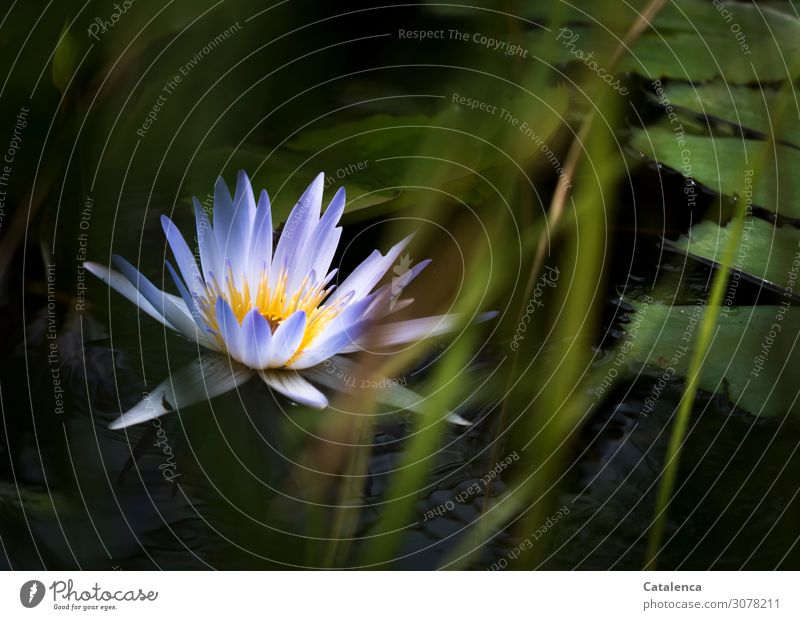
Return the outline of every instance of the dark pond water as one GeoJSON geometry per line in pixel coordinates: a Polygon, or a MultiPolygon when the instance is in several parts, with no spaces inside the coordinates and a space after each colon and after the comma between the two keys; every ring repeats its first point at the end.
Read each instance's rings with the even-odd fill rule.
{"type": "MultiPolygon", "coordinates": [[[[150,324],[137,325],[134,312],[119,304],[130,320],[116,323],[112,339],[100,317],[86,314],[68,319],[60,331],[60,376],[66,415],[44,421],[30,411],[52,406],[52,368],[48,362],[47,307],[25,308],[33,319],[4,364],[3,404],[6,415],[0,456],[3,503],[1,563],[16,568],[272,568],[322,565],[331,513],[314,509],[313,503],[337,505],[337,483],[309,492],[315,479],[298,476],[292,465],[308,419],[298,418],[295,430],[262,385],[252,382],[181,417],[167,416],[158,423],[132,429],[129,444],[124,435],[104,428],[119,406],[135,403],[144,389],[193,356],[191,347],[150,324]]],[[[800,485],[800,426],[795,419],[758,419],[734,410],[724,397],[701,394],[696,403],[680,467],[679,484],[667,521],[668,544],[660,566],[691,569],[787,568],[800,566],[800,505],[797,496],[800,485]]],[[[535,535],[536,553],[517,566],[508,554],[533,534],[511,527],[497,532],[472,559],[470,567],[577,569],[640,569],[670,424],[684,387],[680,378],[669,382],[652,413],[641,414],[656,379],[643,374],[635,381],[618,382],[611,396],[596,408],[571,449],[566,472],[551,504],[557,526],[535,535]]],[[[418,500],[416,524],[407,530],[393,566],[397,568],[437,568],[453,553],[468,527],[506,490],[513,463],[488,486],[482,477],[497,464],[497,407],[466,412],[477,424],[468,430],[452,426],[426,478],[426,492],[418,500]]],[[[683,299],[704,296],[710,271],[695,263],[675,281],[680,257],[660,252],[660,234],[648,234],[646,221],[633,232],[620,215],[614,273],[604,314],[606,334],[596,364],[601,366],[617,339],[630,307],[618,300],[621,289],[631,297],[650,291],[654,280],[674,279],[683,299]]],[[[355,541],[338,565],[351,566],[382,514],[386,490],[403,456],[410,420],[399,418],[376,429],[364,475],[356,481],[352,531],[355,541]]],[[[489,347],[475,366],[475,373],[488,372],[497,356],[489,347]]],[[[638,182],[647,184],[658,171],[647,168],[638,182]]],[[[666,227],[678,233],[685,224],[680,217],[666,227]]],[[[756,292],[743,289],[741,300],[756,292]]]]}

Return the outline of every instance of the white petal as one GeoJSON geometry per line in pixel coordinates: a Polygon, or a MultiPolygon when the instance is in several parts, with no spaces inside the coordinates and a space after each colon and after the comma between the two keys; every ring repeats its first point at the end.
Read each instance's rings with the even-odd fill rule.
{"type": "MultiPolygon", "coordinates": [[[[316,226],[312,235],[302,253],[303,260],[301,270],[309,271],[313,270],[321,277],[328,273],[342,234],[342,229],[336,226],[344,210],[346,199],[345,191],[342,186],[337,192],[316,226]]],[[[295,261],[297,266],[299,261],[295,261]]]]}
{"type": "Polygon", "coordinates": [[[192,296],[171,264],[167,260],[166,264],[176,286],[179,290],[183,303],[176,304],[183,310],[185,308],[191,318],[194,322],[197,328],[197,341],[205,346],[216,350],[218,347],[216,341],[208,335],[209,329],[205,319],[192,296]]]}
{"type": "Polygon", "coordinates": [[[241,332],[239,322],[225,298],[217,298],[215,309],[216,320],[219,331],[228,352],[234,359],[241,361],[243,356],[241,332]]]}
{"type": "Polygon", "coordinates": [[[281,323],[273,334],[269,365],[272,369],[282,366],[295,354],[301,343],[305,332],[306,322],[306,315],[304,311],[296,311],[281,323]]]}
{"type": "Polygon", "coordinates": [[[195,197],[193,200],[195,212],[196,224],[196,231],[200,255],[201,267],[204,279],[208,283],[212,281],[211,273],[222,273],[222,263],[220,259],[216,238],[211,224],[202,204],[195,197]]]}
{"type": "Polygon", "coordinates": [[[346,348],[351,346],[361,336],[365,329],[366,323],[363,319],[363,315],[372,302],[372,297],[368,297],[349,306],[338,316],[332,320],[329,324],[288,367],[299,369],[309,368],[331,357],[346,348]]]}
{"type": "Polygon", "coordinates": [[[264,368],[268,365],[272,347],[272,334],[268,322],[257,309],[252,309],[245,317],[240,328],[242,347],[242,362],[251,368],[264,368]]]}
{"type": "Polygon", "coordinates": [[[231,267],[237,287],[241,284],[245,269],[244,259],[247,255],[250,227],[253,223],[249,219],[249,207],[246,200],[235,205],[221,176],[215,186],[214,219],[214,232],[220,257],[223,264],[224,273],[217,273],[217,277],[226,278],[228,265],[231,267]]]}
{"type": "MultiPolygon", "coordinates": [[[[347,358],[340,355],[331,358],[328,367],[322,364],[304,371],[305,376],[319,384],[344,392],[350,392],[352,384],[339,378],[336,373],[342,373],[352,381],[358,376],[359,372],[357,365],[347,358]]],[[[424,399],[413,391],[388,379],[374,378],[373,381],[387,387],[379,387],[369,391],[378,402],[400,409],[421,413],[424,399]]],[[[444,419],[450,422],[464,426],[469,426],[473,424],[456,413],[448,412],[444,419]]]]}
{"type": "Polygon", "coordinates": [[[249,231],[251,227],[256,213],[256,204],[252,185],[248,176],[244,170],[240,170],[237,175],[237,183],[233,203],[236,210],[237,217],[242,216],[249,231]]]}
{"type": "Polygon", "coordinates": [[[429,265],[432,261],[429,259],[419,263],[401,275],[392,278],[391,282],[382,286],[374,295],[374,301],[366,312],[366,316],[373,318],[378,318],[387,314],[398,311],[410,304],[405,301],[399,299],[404,290],[417,275],[429,265]]]}
{"type": "Polygon", "coordinates": [[[159,289],[134,267],[122,257],[115,255],[113,259],[123,274],[138,290],[156,310],[162,313],[172,326],[183,335],[195,341],[202,341],[206,336],[199,328],[191,314],[191,309],[187,308],[183,300],[174,301],[163,291],[159,289]]]}
{"type": "Polygon", "coordinates": [[[88,271],[97,277],[137,306],[147,314],[171,329],[175,330],[175,327],[168,322],[164,317],[139,291],[124,275],[108,267],[92,262],[86,261],[83,265],[88,271]]]}
{"type": "Polygon", "coordinates": [[[259,371],[259,375],[271,388],[296,402],[321,409],[326,407],[328,404],[327,398],[316,388],[312,385],[303,377],[295,371],[289,370],[266,370],[259,371]]]}
{"type": "Polygon", "coordinates": [[[123,428],[158,417],[175,409],[180,409],[227,392],[250,379],[253,375],[252,371],[237,364],[232,365],[228,359],[218,355],[209,355],[199,359],[175,373],[150,392],[146,398],[109,425],[114,430],[123,428]]]}
{"type": "Polygon", "coordinates": [[[302,281],[306,274],[295,268],[295,260],[297,256],[301,256],[306,242],[319,221],[324,183],[324,176],[321,172],[307,188],[289,215],[283,229],[274,254],[270,281],[274,285],[280,275],[280,270],[285,266],[289,277],[287,291],[291,295],[302,281]]]}
{"type": "Polygon", "coordinates": [[[353,291],[355,300],[359,300],[369,294],[376,285],[396,261],[402,251],[408,244],[414,234],[407,237],[390,249],[384,257],[376,250],[350,274],[331,296],[330,302],[334,301],[353,291]]]}
{"type": "Polygon", "coordinates": [[[272,259],[272,248],[273,234],[270,202],[267,192],[262,190],[254,218],[251,232],[248,262],[248,280],[252,289],[258,286],[262,273],[269,273],[272,259]]]}
{"type": "Polygon", "coordinates": [[[195,258],[179,230],[167,215],[161,215],[161,224],[179,268],[182,277],[186,286],[192,294],[198,294],[202,292],[204,288],[204,282],[196,263],[195,258]]]}
{"type": "MultiPolygon", "coordinates": [[[[342,352],[352,352],[362,349],[369,350],[413,342],[442,335],[456,329],[463,320],[461,316],[453,314],[428,317],[380,325],[369,331],[355,343],[354,347],[346,349],[342,352]]],[[[488,312],[480,315],[475,322],[482,322],[496,316],[497,312],[488,312]]]]}

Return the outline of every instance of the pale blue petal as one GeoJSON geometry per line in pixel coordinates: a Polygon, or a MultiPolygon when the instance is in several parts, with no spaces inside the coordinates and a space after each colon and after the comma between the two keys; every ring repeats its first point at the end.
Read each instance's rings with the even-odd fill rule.
{"type": "Polygon", "coordinates": [[[262,190],[256,211],[251,232],[248,262],[249,267],[248,276],[251,287],[257,287],[263,270],[270,270],[272,258],[272,248],[273,234],[271,214],[271,206],[267,192],[262,190]]]}
{"type": "Polygon", "coordinates": [[[220,334],[226,346],[228,353],[235,359],[242,360],[240,329],[238,321],[229,304],[225,299],[220,297],[217,300],[215,308],[217,324],[219,329],[220,334]]]}
{"type": "Polygon", "coordinates": [[[182,277],[188,289],[194,294],[198,294],[202,292],[204,288],[204,281],[198,268],[193,254],[179,230],[169,217],[161,215],[161,224],[179,268],[182,277]]]}
{"type": "Polygon", "coordinates": [[[176,329],[144,296],[124,275],[108,267],[88,261],[83,264],[86,269],[137,306],[147,314],[171,329],[176,329]]]}
{"type": "Polygon", "coordinates": [[[321,409],[325,408],[328,404],[327,398],[316,388],[312,385],[303,377],[295,371],[281,370],[268,370],[258,372],[261,377],[271,388],[298,403],[321,409]]]}
{"type": "Polygon", "coordinates": [[[236,217],[243,217],[247,228],[249,229],[255,216],[256,210],[256,206],[254,194],[251,182],[244,170],[239,170],[237,177],[237,184],[233,201],[236,212],[236,217]]]}
{"type": "Polygon", "coordinates": [[[293,362],[286,367],[288,368],[299,369],[306,369],[317,365],[335,355],[340,353],[348,347],[353,346],[354,341],[363,333],[369,322],[360,322],[351,325],[314,344],[314,346],[305,351],[293,362]]]}
{"type": "Polygon", "coordinates": [[[209,219],[202,204],[195,197],[193,200],[195,211],[197,235],[202,272],[206,283],[212,282],[211,272],[221,272],[221,264],[215,235],[209,219]]]}
{"type": "Polygon", "coordinates": [[[330,229],[336,227],[343,213],[346,203],[346,195],[345,188],[341,187],[336,193],[326,209],[319,222],[319,228],[330,229]]]}
{"type": "Polygon", "coordinates": [[[337,225],[345,207],[346,197],[345,191],[343,187],[337,191],[316,227],[304,253],[307,261],[304,265],[305,270],[313,270],[321,276],[327,274],[341,237],[341,229],[337,225]]]}
{"type": "Polygon", "coordinates": [[[302,281],[306,274],[294,269],[295,259],[298,255],[302,256],[302,251],[314,228],[319,221],[324,183],[324,176],[321,172],[307,188],[289,215],[283,229],[274,255],[271,273],[271,283],[275,283],[280,275],[280,269],[285,266],[289,275],[289,280],[287,290],[291,294],[302,281]]]}
{"type": "Polygon", "coordinates": [[[233,216],[233,202],[224,180],[220,175],[215,184],[213,218],[213,226],[218,248],[220,252],[220,257],[224,257],[224,251],[226,247],[231,227],[233,216]]]}
{"type": "Polygon", "coordinates": [[[272,343],[272,334],[268,322],[257,309],[252,309],[245,317],[241,325],[242,349],[243,355],[241,361],[251,368],[259,369],[268,366],[272,343]]]}
{"type": "Polygon", "coordinates": [[[318,275],[323,276],[328,273],[333,259],[341,238],[342,229],[339,227],[331,229],[323,238],[313,244],[314,250],[309,253],[312,260],[311,267],[318,275]]]}
{"type": "Polygon", "coordinates": [[[207,355],[176,372],[149,393],[149,396],[111,423],[109,428],[116,430],[156,418],[167,413],[228,392],[253,377],[252,371],[238,364],[231,364],[229,360],[219,355],[207,355]]]}
{"type": "Polygon", "coordinates": [[[368,322],[363,320],[364,314],[373,300],[371,296],[348,306],[345,310],[331,321],[321,334],[317,336],[289,367],[299,369],[304,369],[313,366],[338,353],[343,349],[350,346],[363,334],[368,322]]]}
{"type": "Polygon", "coordinates": [[[358,300],[369,294],[376,285],[397,260],[413,236],[413,234],[407,237],[390,249],[384,257],[377,252],[375,252],[358,266],[350,275],[337,289],[330,298],[331,302],[350,292],[354,292],[354,298],[358,300]]]}
{"type": "Polygon", "coordinates": [[[306,324],[306,315],[304,311],[296,311],[280,324],[273,335],[272,342],[272,349],[270,356],[269,367],[274,368],[283,366],[297,351],[302,341],[304,335],[306,324]]]}
{"type": "Polygon", "coordinates": [[[198,330],[195,322],[191,316],[189,309],[181,309],[177,303],[173,301],[161,290],[154,285],[132,265],[120,256],[114,255],[113,259],[125,277],[130,281],[155,309],[163,315],[175,329],[185,336],[195,341],[204,342],[205,334],[198,330]]]}
{"type": "Polygon", "coordinates": [[[181,295],[182,304],[177,304],[181,310],[185,310],[188,315],[198,328],[196,340],[202,345],[215,351],[219,350],[219,345],[216,339],[209,335],[210,330],[205,318],[198,305],[188,290],[185,286],[172,265],[166,260],[167,267],[181,295]]]}
{"type": "MultiPolygon", "coordinates": [[[[365,376],[363,371],[351,360],[343,356],[339,355],[332,358],[329,365],[319,365],[303,371],[305,377],[321,385],[344,392],[351,392],[356,377],[365,376]],[[344,381],[336,374],[340,372],[349,377],[350,381],[344,381]],[[337,371],[331,373],[331,368],[337,371]]],[[[422,413],[425,399],[411,390],[389,379],[371,376],[370,381],[379,386],[370,390],[366,395],[373,396],[377,402],[389,405],[401,410],[407,410],[418,413],[422,413]]],[[[458,425],[469,426],[473,424],[456,413],[447,412],[443,419],[458,425]]]]}
{"type": "Polygon", "coordinates": [[[398,311],[409,304],[410,300],[401,300],[400,297],[405,289],[410,283],[414,279],[432,262],[429,258],[419,263],[400,276],[393,277],[390,283],[384,285],[373,294],[374,301],[366,312],[366,316],[370,318],[379,318],[393,312],[398,311]]]}
{"type": "Polygon", "coordinates": [[[217,299],[216,311],[217,315],[217,326],[230,356],[237,360],[242,361],[243,356],[244,340],[241,327],[237,318],[227,301],[221,297],[217,299]]]}
{"type": "MultiPolygon", "coordinates": [[[[347,347],[343,352],[352,352],[360,350],[370,350],[410,343],[437,336],[453,331],[463,324],[465,320],[463,316],[455,314],[448,314],[421,318],[376,326],[357,339],[352,347],[347,347]]],[[[490,319],[498,314],[495,312],[487,312],[478,316],[475,322],[482,322],[490,319]]]]}

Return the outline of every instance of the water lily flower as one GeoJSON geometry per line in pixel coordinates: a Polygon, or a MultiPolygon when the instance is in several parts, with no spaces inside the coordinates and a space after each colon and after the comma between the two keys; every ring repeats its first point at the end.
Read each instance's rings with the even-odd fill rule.
{"type": "MultiPolygon", "coordinates": [[[[384,255],[376,250],[335,287],[332,282],[338,271],[330,268],[343,229],[337,226],[345,206],[345,190],[340,188],[322,214],[324,174],[317,176],[293,208],[274,249],[271,206],[266,190],[256,199],[247,175],[240,171],[233,197],[221,177],[216,181],[212,224],[200,202],[194,199],[199,262],[176,226],[166,215],[160,219],[177,266],[166,265],[181,296],[162,291],[120,255],[112,258],[119,271],[88,261],[85,267],[153,318],[212,352],[171,376],[110,425],[116,430],[229,391],[257,375],[273,390],[298,403],[319,408],[328,406],[328,398],[313,383],[337,389],[346,389],[337,374],[354,372],[353,362],[344,355],[368,349],[373,351],[446,333],[459,323],[453,314],[386,323],[385,318],[413,302],[396,297],[431,261],[422,261],[395,277],[391,283],[376,287],[409,243],[411,235],[395,245],[384,255]]],[[[396,407],[413,408],[421,398],[402,386],[392,384],[391,388],[375,392],[380,399],[396,407]]],[[[455,414],[449,414],[452,422],[468,423],[455,414]]]]}

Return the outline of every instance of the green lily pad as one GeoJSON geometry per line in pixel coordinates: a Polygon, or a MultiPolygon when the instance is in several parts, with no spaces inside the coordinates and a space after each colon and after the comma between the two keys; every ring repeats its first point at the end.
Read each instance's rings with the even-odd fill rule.
{"type": "MultiPolygon", "coordinates": [[[[668,2],[622,60],[617,72],[631,72],[653,79],[671,78],[700,82],[722,77],[729,82],[737,84],[780,81],[800,74],[800,20],[783,12],[742,3],[727,3],[719,10],[713,3],[702,0],[676,0],[668,2]]],[[[540,23],[566,24],[567,29],[539,30],[531,34],[530,49],[543,50],[548,60],[557,62],[588,63],[579,53],[592,54],[601,70],[603,59],[608,59],[619,44],[622,37],[647,3],[643,0],[636,0],[630,8],[617,2],[601,2],[572,6],[565,3],[528,3],[520,9],[525,17],[540,23]],[[542,47],[542,38],[550,43],[542,47]]]]}
{"type": "MultiPolygon", "coordinates": [[[[784,292],[790,286],[789,295],[800,293],[794,290],[800,264],[800,230],[788,225],[777,227],[759,218],[746,217],[742,235],[731,267],[758,282],[763,282],[776,291],[784,292]]],[[[673,247],[705,262],[716,264],[720,261],[731,233],[730,225],[722,227],[713,222],[705,221],[693,227],[687,235],[683,235],[675,242],[668,243],[673,247]]]]}
{"type": "Polygon", "coordinates": [[[742,194],[749,189],[748,183],[752,184],[752,204],[787,218],[800,219],[800,178],[795,172],[800,169],[800,150],[782,145],[769,148],[769,161],[763,162],[766,142],[729,137],[719,138],[686,134],[676,125],[671,130],[660,126],[634,132],[629,143],[631,147],[661,164],[679,171],[686,177],[693,179],[717,193],[731,197],[742,194]],[[776,204],[775,195],[780,196],[780,204],[776,204]]]}
{"type": "Polygon", "coordinates": [[[774,113],[779,95],[777,91],[729,84],[719,81],[707,84],[697,85],[682,83],[671,83],[663,87],[663,96],[655,97],[662,105],[669,106],[697,115],[710,117],[763,134],[765,137],[775,132],[776,140],[800,147],[800,127],[795,123],[783,123],[777,128],[774,113]]]}
{"type": "MultiPolygon", "coordinates": [[[[776,416],[800,413],[799,388],[792,374],[800,361],[800,348],[796,340],[800,330],[800,312],[787,303],[783,305],[729,307],[721,311],[714,336],[700,373],[699,388],[707,392],[725,394],[736,407],[756,416],[776,416]]],[[[643,365],[641,369],[666,381],[686,375],[697,337],[697,333],[706,310],[703,305],[673,306],[657,303],[632,302],[636,310],[628,324],[622,327],[627,331],[628,359],[643,365]]],[[[657,399],[662,389],[656,383],[651,398],[657,399]]],[[[646,400],[646,407],[653,404],[646,400]]]]}
{"type": "Polygon", "coordinates": [[[276,150],[250,145],[236,150],[216,149],[202,153],[189,171],[187,188],[200,199],[210,193],[214,177],[222,173],[228,180],[239,168],[248,171],[255,186],[268,188],[273,204],[274,222],[283,221],[313,175],[323,170],[326,174],[326,194],[331,196],[341,185],[347,188],[348,203],[344,214],[351,220],[359,214],[378,215],[374,208],[381,205],[383,210],[398,209],[414,204],[416,191],[443,191],[469,203],[482,197],[480,172],[498,168],[512,169],[509,157],[524,166],[539,158],[542,165],[549,165],[541,147],[530,135],[546,140],[562,124],[569,101],[567,88],[553,88],[548,93],[548,101],[537,100],[526,93],[494,105],[494,114],[448,100],[442,112],[434,116],[392,116],[381,114],[303,132],[276,150]],[[504,106],[519,121],[515,124],[499,117],[499,111],[504,106]]]}

